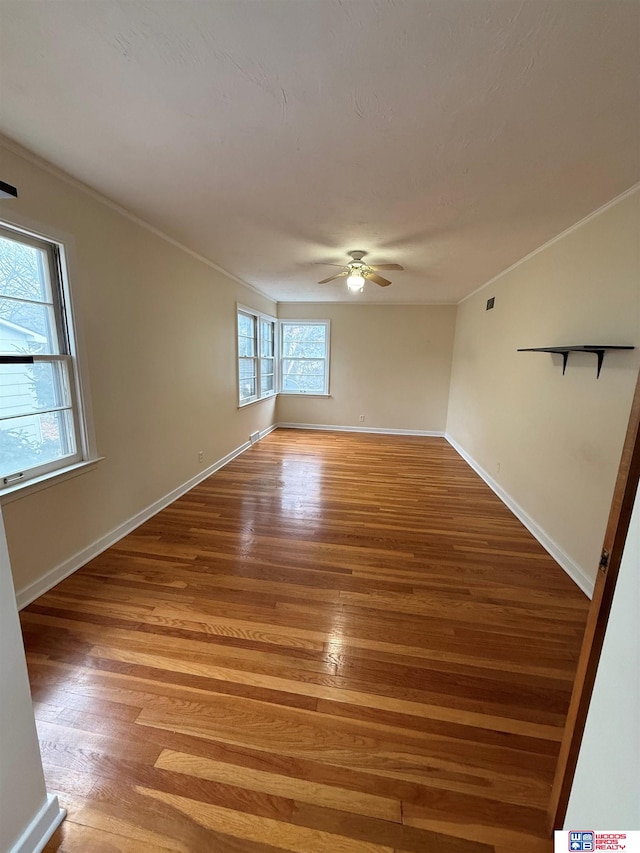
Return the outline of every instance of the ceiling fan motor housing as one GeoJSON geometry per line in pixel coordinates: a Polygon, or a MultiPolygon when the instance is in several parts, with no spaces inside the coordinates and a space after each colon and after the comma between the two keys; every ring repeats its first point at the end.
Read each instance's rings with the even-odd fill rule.
{"type": "MultiPolygon", "coordinates": [[[[365,280],[370,281],[382,287],[388,286],[392,283],[378,274],[378,269],[391,269],[404,270],[402,266],[395,263],[383,264],[376,266],[370,266],[361,259],[369,253],[361,250],[352,250],[347,253],[353,259],[344,265],[341,272],[322,280],[318,284],[323,284],[331,282],[338,278],[347,277],[347,285],[351,291],[362,292],[365,280]]],[[[330,264],[334,266],[342,266],[338,264],[330,264]]]]}

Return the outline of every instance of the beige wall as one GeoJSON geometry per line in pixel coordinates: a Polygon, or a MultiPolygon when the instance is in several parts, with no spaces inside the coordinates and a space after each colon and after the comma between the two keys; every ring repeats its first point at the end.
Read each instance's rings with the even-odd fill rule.
{"type": "Polygon", "coordinates": [[[640,260],[639,256],[640,192],[636,192],[593,217],[459,305],[447,432],[526,512],[586,575],[593,579],[596,570],[640,359],[640,352],[606,354],[600,379],[596,379],[596,360],[593,354],[571,354],[563,377],[560,355],[515,352],[519,347],[596,343],[640,346],[640,260]],[[496,296],[495,309],[486,312],[484,305],[489,296],[496,296]]]}
{"type": "Polygon", "coordinates": [[[23,590],[245,442],[251,432],[278,422],[440,432],[445,429],[582,571],[594,575],[640,357],[640,352],[607,355],[601,377],[596,381],[594,355],[572,355],[563,378],[558,356],[515,352],[518,347],[562,343],[597,342],[640,345],[640,271],[638,232],[640,193],[636,192],[569,233],[457,307],[287,303],[277,306],[280,318],[331,319],[332,356],[329,398],[278,397],[238,410],[236,402],[235,301],[275,314],[276,306],[68,182],[2,148],[2,178],[19,187],[20,199],[0,203],[0,218],[66,234],[73,250],[72,282],[77,323],[85,339],[98,452],[106,458],[91,471],[3,505],[16,589],[23,590]],[[486,313],[485,300],[495,295],[496,308],[486,313]]]}
{"type": "Polygon", "coordinates": [[[330,319],[331,325],[330,398],[312,398],[279,396],[277,406],[278,422],[444,432],[446,421],[456,306],[393,306],[320,303],[279,303],[278,318],[313,319],[330,319]],[[365,416],[364,424],[358,420],[361,414],[365,416]]]}
{"type": "Polygon", "coordinates": [[[19,187],[19,200],[0,202],[0,219],[37,222],[42,228],[68,232],[75,244],[72,284],[77,326],[84,332],[98,451],[105,458],[94,470],[3,506],[16,590],[20,590],[95,541],[248,440],[250,433],[272,424],[276,401],[272,399],[238,410],[236,386],[235,301],[275,314],[275,305],[110,208],[74,186],[10,152],[2,149],[2,179],[19,187]],[[198,463],[198,450],[204,450],[204,463],[198,463]]]}

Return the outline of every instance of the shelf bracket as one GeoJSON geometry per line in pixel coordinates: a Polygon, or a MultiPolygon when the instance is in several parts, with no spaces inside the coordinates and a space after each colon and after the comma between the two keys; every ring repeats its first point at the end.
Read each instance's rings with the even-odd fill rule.
{"type": "Polygon", "coordinates": [[[599,349],[595,351],[597,358],[597,378],[599,378],[604,358],[605,351],[603,349],[599,349]]]}

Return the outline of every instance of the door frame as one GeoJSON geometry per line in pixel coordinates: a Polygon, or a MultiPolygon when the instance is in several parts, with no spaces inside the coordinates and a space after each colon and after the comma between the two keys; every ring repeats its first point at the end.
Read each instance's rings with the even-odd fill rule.
{"type": "Polygon", "coordinates": [[[640,479],[640,373],[637,382],[603,544],[603,549],[584,635],[556,769],[547,816],[549,830],[559,830],[563,827],[601,654],[634,503],[640,479]]]}

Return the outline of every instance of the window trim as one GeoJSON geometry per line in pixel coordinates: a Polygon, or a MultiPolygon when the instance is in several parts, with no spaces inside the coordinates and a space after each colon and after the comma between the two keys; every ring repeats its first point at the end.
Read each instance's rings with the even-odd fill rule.
{"type": "Polygon", "coordinates": [[[279,339],[278,318],[236,302],[235,342],[236,350],[236,385],[237,407],[241,408],[276,396],[278,392],[277,382],[278,378],[277,364],[278,360],[278,343],[279,339]],[[255,325],[255,333],[254,342],[256,355],[252,357],[255,361],[256,367],[256,394],[244,399],[240,399],[240,362],[238,320],[240,314],[253,317],[255,325]],[[263,357],[261,353],[262,349],[261,325],[263,321],[271,323],[273,328],[274,364],[274,389],[264,392],[262,390],[262,376],[261,361],[263,357]]]}
{"type": "Polygon", "coordinates": [[[34,360],[64,361],[68,364],[69,388],[74,434],[76,441],[76,453],[28,470],[30,475],[24,479],[4,484],[0,477],[0,504],[46,487],[88,469],[102,459],[97,451],[84,342],[75,322],[71,281],[75,276],[76,263],[75,240],[71,234],[13,212],[4,211],[0,223],[0,231],[8,237],[46,251],[52,280],[52,299],[56,312],[56,327],[59,337],[61,354],[41,357],[34,355],[34,360]]]}
{"type": "Polygon", "coordinates": [[[311,359],[317,361],[321,360],[324,361],[323,389],[321,392],[287,391],[282,390],[283,386],[282,373],[282,366],[285,358],[282,354],[282,346],[284,339],[284,335],[280,333],[280,342],[278,364],[278,370],[280,394],[288,396],[311,397],[330,397],[330,356],[331,350],[330,341],[331,323],[329,319],[295,319],[283,318],[278,320],[278,324],[280,328],[284,325],[288,324],[293,325],[323,325],[326,330],[326,352],[325,356],[311,359]]]}

